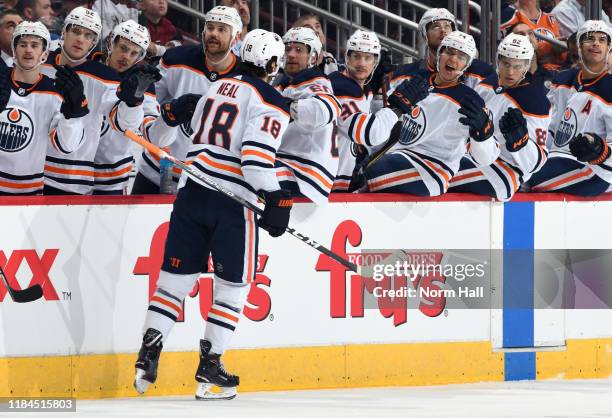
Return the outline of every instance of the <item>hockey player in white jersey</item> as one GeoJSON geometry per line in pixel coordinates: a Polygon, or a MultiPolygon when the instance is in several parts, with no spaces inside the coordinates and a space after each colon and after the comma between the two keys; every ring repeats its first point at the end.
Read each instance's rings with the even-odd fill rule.
{"type": "Polygon", "coordinates": [[[266,202],[263,216],[257,220],[252,212],[225,195],[183,174],[171,217],[163,262],[156,290],[150,302],[145,322],[143,342],[136,364],[135,388],[142,394],[156,379],[160,352],[180,312],[183,299],[192,289],[200,273],[207,270],[208,258],[212,254],[215,269],[213,303],[208,315],[204,338],[200,342],[200,361],[195,377],[198,384],[196,399],[233,399],[240,379],[225,370],[221,358],[231,340],[254,277],[257,257],[258,226],[264,228],[274,237],[282,235],[288,225],[292,201],[291,193],[279,187],[274,166],[277,148],[289,121],[289,109],[283,97],[267,82],[277,71],[284,52],[284,45],[277,34],[257,29],[250,32],[243,41],[239,74],[216,81],[198,103],[191,122],[194,133],[194,143],[190,146],[188,161],[192,167],[242,197],[254,203],[261,198],[266,202]],[[221,388],[221,393],[212,392],[212,387],[221,388]]]}
{"type": "Polygon", "coordinates": [[[282,92],[283,96],[291,102],[290,106],[292,121],[285,134],[278,152],[278,175],[284,187],[289,188],[296,196],[299,192],[318,204],[326,203],[337,173],[338,159],[334,154],[332,138],[336,121],[340,114],[340,104],[334,96],[331,84],[327,76],[314,66],[321,51],[321,41],[311,28],[297,27],[289,30],[282,38],[285,45],[285,74],[277,88],[282,92]]]}
{"type": "MultiPolygon", "coordinates": [[[[424,58],[401,66],[391,75],[390,89],[395,88],[397,84],[411,75],[421,70],[426,70],[433,74],[436,70],[437,52],[440,44],[444,37],[453,31],[457,30],[457,22],[454,15],[444,8],[432,8],[425,12],[419,22],[418,27],[418,32],[426,46],[424,58]]],[[[462,81],[471,88],[475,88],[476,85],[487,77],[495,73],[493,67],[489,64],[481,60],[474,58],[468,68],[464,71],[462,81]]]]}
{"type": "Polygon", "coordinates": [[[578,51],[580,56],[581,68],[561,72],[554,78],[548,96],[553,107],[553,114],[549,130],[553,138],[548,160],[542,169],[533,175],[528,184],[532,192],[563,192],[583,196],[596,196],[606,191],[612,182],[612,163],[609,144],[612,140],[612,77],[607,68],[606,60],[611,48],[612,32],[605,22],[589,20],[584,23],[577,32],[578,51]]]}
{"type": "Polygon", "coordinates": [[[55,87],[53,80],[41,74],[40,67],[49,54],[50,34],[42,23],[25,21],[16,26],[12,36],[14,67],[8,71],[5,66],[2,70],[0,86],[2,102],[0,117],[0,195],[34,195],[42,193],[44,183],[43,174],[47,149],[52,148],[63,154],[69,154],[81,145],[84,133],[82,120],[88,111],[87,105],[83,106],[80,100],[72,102],[71,97],[82,95],[83,85],[78,76],[63,68],[59,68],[55,87]]]}
{"type": "Polygon", "coordinates": [[[449,192],[468,192],[490,196],[503,201],[510,199],[523,183],[543,166],[547,159],[546,142],[547,131],[550,120],[550,103],[546,96],[546,91],[542,83],[533,83],[529,69],[535,52],[530,40],[526,36],[510,34],[498,45],[496,63],[498,75],[488,77],[475,88],[493,115],[494,136],[500,147],[500,156],[491,166],[479,167],[469,158],[464,157],[461,162],[459,172],[452,178],[449,192]]]}
{"type": "MultiPolygon", "coordinates": [[[[126,194],[128,181],[133,165],[132,142],[119,131],[112,128],[105,118],[99,145],[94,158],[95,181],[93,194],[126,194]]],[[[133,21],[129,20],[116,26],[111,33],[108,40],[107,51],[104,61],[107,65],[118,72],[120,78],[124,78],[136,64],[144,58],[150,42],[150,36],[146,27],[140,25],[133,21]]],[[[144,118],[141,131],[146,139],[156,138],[154,142],[168,142],[174,139],[176,129],[169,126],[161,120],[159,105],[156,99],[154,84],[145,93],[143,102],[144,118]]]]}
{"type": "Polygon", "coordinates": [[[444,37],[438,50],[437,72],[431,75],[425,70],[412,76],[409,83],[401,83],[389,96],[390,103],[400,100],[413,107],[405,116],[398,143],[375,163],[363,171],[357,172],[352,181],[351,189],[374,192],[396,192],[427,196],[441,195],[447,191],[451,179],[458,170],[461,159],[467,152],[478,165],[489,165],[499,156],[499,148],[493,137],[493,125],[483,101],[474,90],[459,82],[460,77],[476,55],[475,42],[470,35],[455,31],[444,37]]]}
{"type": "MultiPolygon", "coordinates": [[[[192,132],[189,124],[196,104],[202,94],[206,93],[210,85],[219,79],[234,74],[239,63],[238,58],[231,52],[232,48],[240,38],[242,27],[242,20],[234,7],[217,6],[206,12],[205,25],[202,35],[202,45],[186,45],[169,49],[162,58],[159,67],[162,77],[155,87],[158,101],[162,105],[162,116],[169,126],[178,126],[175,138],[167,142],[154,135],[148,139],[160,147],[169,147],[169,153],[179,159],[185,159],[190,145],[192,132]]],[[[131,194],[159,194],[160,176],[159,161],[145,150],[137,166],[138,171],[131,194]]],[[[181,172],[174,168],[174,179],[177,183],[181,172]]]]}
{"type": "Polygon", "coordinates": [[[93,193],[94,177],[93,161],[98,146],[104,117],[107,118],[112,128],[121,131],[128,129],[137,130],[143,119],[142,103],[144,92],[158,75],[143,71],[134,72],[120,81],[117,74],[113,69],[87,58],[99,40],[101,28],[100,18],[94,11],[78,6],[65,19],[62,34],[62,43],[60,49],[50,54],[42,70],[49,77],[56,77],[53,64],[70,66],[72,71],[78,73],[85,87],[84,98],[89,99],[89,113],[83,121],[85,129],[85,137],[83,145],[76,151],[67,156],[54,150],[50,150],[45,164],[45,194],[89,194],[93,193]]]}
{"type": "Polygon", "coordinates": [[[401,109],[389,107],[384,108],[375,113],[371,113],[372,101],[372,92],[364,86],[368,83],[379,62],[381,50],[381,45],[375,33],[361,30],[357,30],[347,41],[345,57],[346,69],[329,75],[335,96],[341,104],[342,109],[338,124],[337,134],[334,138],[336,142],[332,146],[332,151],[339,156],[339,163],[333,191],[338,192],[348,191],[351,179],[357,160],[365,157],[369,150],[383,143],[388,139],[392,128],[398,121],[401,114],[410,112],[410,108],[406,107],[401,109]]]}

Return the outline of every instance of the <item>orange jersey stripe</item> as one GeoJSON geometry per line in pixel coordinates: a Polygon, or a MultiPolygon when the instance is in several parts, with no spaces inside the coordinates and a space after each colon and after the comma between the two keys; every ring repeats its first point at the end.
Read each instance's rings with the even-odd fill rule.
{"type": "Polygon", "coordinates": [[[171,302],[161,298],[157,296],[153,296],[151,300],[152,302],[154,301],[162,304],[169,307],[179,313],[181,312],[181,308],[175,304],[171,302]]]}
{"type": "Polygon", "coordinates": [[[128,173],[132,170],[131,163],[130,165],[121,169],[115,171],[107,172],[95,172],[94,175],[97,178],[106,178],[110,177],[119,176],[128,173]]]}
{"type": "Polygon", "coordinates": [[[359,116],[359,122],[357,123],[356,132],[356,136],[355,138],[357,143],[363,145],[364,141],[361,137],[361,130],[364,123],[367,118],[367,115],[363,114],[364,115],[359,116]]]}
{"type": "Polygon", "coordinates": [[[243,156],[247,155],[252,155],[266,160],[274,164],[275,160],[276,159],[260,151],[252,150],[245,150],[241,152],[243,156]]]}
{"type": "Polygon", "coordinates": [[[238,168],[225,164],[218,163],[211,160],[203,154],[199,154],[197,158],[209,165],[218,169],[231,172],[231,173],[236,174],[241,176],[243,175],[240,168],[238,168]]]}
{"type": "Polygon", "coordinates": [[[14,189],[19,189],[38,188],[42,188],[44,184],[44,181],[42,181],[31,183],[13,183],[5,181],[0,181],[0,187],[4,187],[14,189]]]}
{"type": "Polygon", "coordinates": [[[458,175],[454,177],[451,179],[451,183],[454,182],[463,180],[471,178],[476,177],[482,176],[484,174],[480,171],[478,171],[474,172],[465,174],[458,175]]]}
{"type": "Polygon", "coordinates": [[[542,190],[544,191],[551,190],[559,186],[579,178],[585,177],[591,174],[592,171],[589,167],[587,170],[580,172],[562,179],[561,179],[546,186],[538,187],[539,186],[534,187],[533,191],[538,191],[542,190]]]}
{"type": "Polygon", "coordinates": [[[333,185],[327,180],[323,177],[317,172],[307,167],[294,162],[285,161],[285,163],[292,167],[296,168],[304,172],[309,174],[313,177],[315,178],[321,183],[328,189],[331,189],[333,185]]]}
{"type": "Polygon", "coordinates": [[[82,170],[65,169],[59,168],[53,166],[45,165],[44,167],[45,171],[47,171],[58,174],[62,174],[73,175],[93,177],[94,175],[94,171],[82,170]]]}
{"type": "Polygon", "coordinates": [[[227,313],[214,308],[211,308],[209,312],[214,314],[225,318],[230,320],[234,322],[238,322],[239,318],[235,316],[231,315],[227,313]]]}
{"type": "Polygon", "coordinates": [[[512,181],[513,187],[513,191],[519,190],[518,189],[518,180],[515,173],[514,172],[511,168],[500,159],[499,158],[496,162],[508,173],[512,181]]]}
{"type": "Polygon", "coordinates": [[[400,175],[386,179],[375,182],[373,182],[369,183],[369,187],[372,188],[378,188],[387,184],[398,181],[416,177],[419,177],[419,173],[415,171],[410,173],[400,175]]]}

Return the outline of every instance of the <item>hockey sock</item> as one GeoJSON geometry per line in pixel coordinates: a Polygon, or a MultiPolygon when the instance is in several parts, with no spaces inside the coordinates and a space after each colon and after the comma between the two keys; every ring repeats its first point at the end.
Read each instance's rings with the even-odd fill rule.
{"type": "Polygon", "coordinates": [[[227,348],[233,335],[239,319],[240,313],[244,304],[250,288],[250,284],[234,284],[215,277],[213,304],[208,314],[207,322],[204,339],[209,341],[212,344],[211,353],[218,354],[223,354],[227,348]]]}
{"type": "Polygon", "coordinates": [[[185,296],[192,290],[200,273],[185,275],[181,275],[169,273],[162,270],[157,281],[157,287],[149,305],[143,329],[143,334],[149,328],[153,328],[161,332],[165,341],[181,312],[185,296]]]}

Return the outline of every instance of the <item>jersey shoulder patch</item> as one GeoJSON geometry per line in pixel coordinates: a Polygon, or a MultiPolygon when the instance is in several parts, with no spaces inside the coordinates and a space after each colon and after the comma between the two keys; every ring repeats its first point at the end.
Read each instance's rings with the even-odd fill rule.
{"type": "Polygon", "coordinates": [[[570,69],[558,72],[552,79],[552,84],[560,86],[569,87],[573,86],[577,78],[579,71],[578,69],[570,69]]]}
{"type": "Polygon", "coordinates": [[[265,103],[278,108],[289,115],[289,106],[288,102],[274,87],[260,79],[248,76],[241,76],[242,81],[252,86],[257,92],[261,100],[265,103]]]}
{"type": "Polygon", "coordinates": [[[355,81],[339,72],[334,72],[328,76],[331,82],[335,97],[350,97],[358,99],[362,98],[364,95],[364,91],[355,81]]]}
{"type": "Polygon", "coordinates": [[[99,79],[103,82],[119,82],[120,80],[119,74],[112,68],[100,63],[95,61],[88,60],[83,63],[73,68],[74,70],[88,74],[95,78],[99,79]]]}
{"type": "Polygon", "coordinates": [[[546,95],[546,89],[542,83],[537,83],[527,82],[517,87],[505,90],[505,94],[513,100],[520,108],[525,113],[540,116],[547,116],[549,113],[551,105],[546,95]]]}
{"type": "Polygon", "coordinates": [[[161,64],[166,66],[179,65],[185,65],[201,71],[205,71],[204,60],[204,55],[202,47],[199,43],[198,45],[184,45],[168,49],[164,54],[161,60],[161,64]]]}

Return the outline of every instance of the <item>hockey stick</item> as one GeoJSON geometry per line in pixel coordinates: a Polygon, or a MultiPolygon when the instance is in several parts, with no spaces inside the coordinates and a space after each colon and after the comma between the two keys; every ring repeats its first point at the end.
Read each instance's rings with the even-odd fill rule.
{"type": "MultiPolygon", "coordinates": [[[[131,140],[142,146],[154,155],[161,159],[165,158],[177,167],[181,169],[191,176],[201,181],[252,211],[259,216],[263,216],[263,210],[229,190],[212,179],[204,175],[185,163],[177,159],[160,148],[144,139],[143,137],[127,129],[123,134],[131,140]]],[[[358,273],[357,265],[336,254],[324,246],[318,243],[312,239],[300,233],[291,227],[287,227],[286,231],[298,239],[348,268],[353,272],[358,273]]]]}
{"type": "Polygon", "coordinates": [[[41,298],[43,294],[43,291],[41,286],[37,284],[31,287],[21,290],[17,290],[11,287],[5,274],[2,268],[0,266],[0,274],[7,290],[14,302],[21,303],[25,303],[34,301],[41,298]]]}

